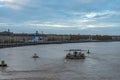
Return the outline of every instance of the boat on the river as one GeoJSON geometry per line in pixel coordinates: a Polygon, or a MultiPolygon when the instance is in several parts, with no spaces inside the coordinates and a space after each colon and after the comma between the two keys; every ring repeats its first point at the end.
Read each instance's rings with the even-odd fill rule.
{"type": "MultiPolygon", "coordinates": [[[[85,53],[82,51],[86,51],[88,50],[75,49],[68,49],[70,50],[64,50],[69,52],[68,53],[65,58],[68,59],[85,59],[85,53]]],[[[87,53],[91,53],[89,51],[89,49],[87,53]]]]}
{"type": "Polygon", "coordinates": [[[39,58],[39,57],[35,52],[34,55],[33,54],[32,58],[39,58]]]}
{"type": "Polygon", "coordinates": [[[0,66],[1,67],[7,67],[8,65],[4,62],[6,61],[2,60],[0,66]]]}

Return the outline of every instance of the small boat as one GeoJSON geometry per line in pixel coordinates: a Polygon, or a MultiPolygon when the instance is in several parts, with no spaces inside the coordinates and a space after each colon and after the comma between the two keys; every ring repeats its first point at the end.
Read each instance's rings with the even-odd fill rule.
{"type": "Polygon", "coordinates": [[[83,51],[87,51],[86,50],[76,49],[71,49],[69,50],[65,50],[70,52],[66,55],[66,57],[64,58],[69,59],[85,59],[85,53],[81,52],[83,51]]]}
{"type": "Polygon", "coordinates": [[[4,60],[2,60],[0,66],[1,67],[7,67],[7,65],[4,60]]]}
{"type": "Polygon", "coordinates": [[[34,55],[33,54],[32,58],[39,58],[39,57],[35,52],[34,55]]]}

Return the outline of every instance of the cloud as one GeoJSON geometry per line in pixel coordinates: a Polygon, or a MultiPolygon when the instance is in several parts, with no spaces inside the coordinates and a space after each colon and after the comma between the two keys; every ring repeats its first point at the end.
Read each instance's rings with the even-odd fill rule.
{"type": "Polygon", "coordinates": [[[70,1],[64,0],[0,0],[0,30],[2,26],[12,27],[13,29],[18,27],[24,30],[25,31],[24,27],[26,26],[26,30],[34,28],[35,29],[40,29],[38,30],[45,29],[55,29],[59,31],[59,29],[72,30],[83,30],[83,29],[89,32],[89,30],[93,29],[97,29],[97,30],[105,28],[109,28],[108,29],[112,27],[114,28],[119,27],[120,20],[119,18],[120,16],[119,1],[115,2],[117,1],[101,0],[68,0],[70,1]],[[115,6],[117,7],[114,7],[115,6]]]}
{"type": "Polygon", "coordinates": [[[120,12],[118,11],[113,11],[105,10],[107,11],[97,12],[93,12],[85,14],[85,17],[88,18],[95,18],[106,17],[114,15],[120,15],[120,12]]]}
{"type": "Polygon", "coordinates": [[[0,2],[3,6],[1,7],[5,7],[10,8],[15,10],[19,10],[23,8],[23,6],[27,4],[30,0],[0,0],[0,2]]]}
{"type": "Polygon", "coordinates": [[[83,26],[83,25],[78,29],[93,29],[104,28],[108,28],[113,27],[111,28],[119,27],[120,23],[99,23],[95,24],[87,24],[83,26]]]}
{"type": "Polygon", "coordinates": [[[13,27],[22,26],[28,26],[33,27],[46,28],[67,28],[71,27],[67,25],[60,23],[62,24],[56,23],[32,23],[27,22],[23,23],[0,23],[0,26],[5,26],[3,27],[10,26],[8,27],[15,26],[13,27]]]}
{"type": "Polygon", "coordinates": [[[70,27],[70,26],[62,24],[52,24],[54,23],[50,24],[49,23],[47,24],[42,23],[40,24],[30,24],[28,25],[38,27],[42,27],[46,28],[44,27],[49,28],[66,28],[70,27]]]}
{"type": "Polygon", "coordinates": [[[2,2],[10,2],[11,3],[16,1],[14,0],[0,0],[2,2]]]}
{"type": "Polygon", "coordinates": [[[95,22],[97,20],[93,19],[83,19],[79,20],[76,20],[76,23],[81,24],[82,22],[82,24],[91,22],[95,22]]]}

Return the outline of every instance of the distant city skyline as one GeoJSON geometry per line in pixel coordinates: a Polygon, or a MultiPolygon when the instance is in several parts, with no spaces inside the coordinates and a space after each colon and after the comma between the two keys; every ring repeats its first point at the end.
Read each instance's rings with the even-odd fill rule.
{"type": "Polygon", "coordinates": [[[120,35],[120,0],[0,0],[0,32],[5,31],[7,31],[9,28],[12,32],[19,33],[34,33],[35,31],[47,33],[54,34],[95,34],[116,35],[120,35]]]}

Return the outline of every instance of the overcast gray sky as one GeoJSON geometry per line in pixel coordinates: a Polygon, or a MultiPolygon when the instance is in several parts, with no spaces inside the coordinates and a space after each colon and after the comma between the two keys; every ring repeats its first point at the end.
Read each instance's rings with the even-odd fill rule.
{"type": "Polygon", "coordinates": [[[115,34],[120,35],[120,0],[0,0],[0,31],[3,31],[9,29],[14,32],[21,32],[32,33],[36,31],[37,29],[40,33],[42,31],[45,33],[51,33],[70,34],[108,34],[112,35],[115,34]]]}

